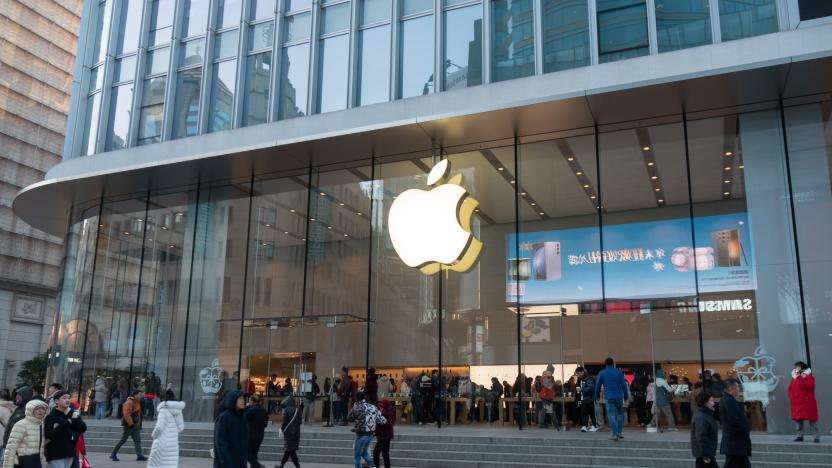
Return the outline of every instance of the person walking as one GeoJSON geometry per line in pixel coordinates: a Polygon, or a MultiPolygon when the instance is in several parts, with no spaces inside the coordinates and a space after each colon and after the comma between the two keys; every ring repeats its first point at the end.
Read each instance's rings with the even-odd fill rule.
{"type": "Polygon", "coordinates": [[[595,407],[595,393],[596,383],[594,378],[583,367],[579,367],[576,373],[579,377],[579,381],[576,386],[577,386],[578,401],[580,406],[580,416],[581,432],[597,432],[599,428],[596,416],[595,407]]]}
{"type": "Polygon", "coordinates": [[[390,449],[391,443],[394,438],[394,426],[396,419],[396,410],[394,405],[388,400],[385,399],[379,402],[381,414],[386,420],[385,424],[376,425],[375,433],[377,441],[373,451],[373,466],[377,468],[380,467],[380,457],[383,457],[385,468],[390,468],[390,449]]]}
{"type": "Polygon", "coordinates": [[[387,420],[381,413],[376,406],[366,400],[363,392],[356,392],[355,397],[356,402],[348,416],[348,421],[355,423],[354,431],[356,435],[356,439],[354,445],[354,458],[355,468],[362,468],[362,460],[372,467],[372,460],[368,453],[368,448],[371,442],[376,429],[377,424],[386,424],[387,420]]]}
{"type": "Polygon", "coordinates": [[[105,379],[101,376],[99,376],[94,385],[95,416],[98,421],[106,417],[107,401],[108,391],[105,379]]]}
{"type": "Polygon", "coordinates": [[[248,428],[244,416],[245,401],[243,392],[235,389],[226,393],[221,411],[216,422],[214,434],[214,468],[246,468],[248,451],[248,428]]]}
{"type": "Polygon", "coordinates": [[[797,424],[797,437],[793,440],[798,443],[803,441],[803,433],[804,423],[808,422],[810,429],[814,434],[814,442],[819,444],[820,440],[819,431],[817,423],[818,419],[818,408],[815,393],[815,380],[811,370],[805,362],[797,361],[792,372],[792,378],[788,390],[790,405],[791,418],[797,424]]]}
{"type": "Polygon", "coordinates": [[[726,456],[725,468],[750,468],[750,458],[752,450],[750,435],[750,427],[743,406],[736,399],[740,393],[740,383],[734,379],[729,379],[724,382],[725,392],[722,397],[719,406],[719,416],[723,434],[719,452],[726,456]]]}
{"type": "Polygon", "coordinates": [[[137,456],[137,461],[143,461],[148,459],[142,453],[141,443],[142,405],[141,407],[142,393],[140,390],[134,390],[122,406],[122,422],[123,432],[121,438],[114,448],[110,456],[111,461],[119,461],[117,454],[128,438],[132,438],[137,456]]]}
{"type": "Polygon", "coordinates": [[[6,431],[11,415],[16,409],[15,405],[11,400],[11,395],[7,389],[2,389],[0,392],[0,466],[2,466],[3,456],[3,451],[6,431]]]}
{"type": "Polygon", "coordinates": [[[640,427],[645,427],[650,423],[650,418],[648,414],[647,393],[647,388],[650,382],[644,371],[638,371],[635,376],[630,386],[630,390],[636,409],[638,423],[640,427]]]}
{"type": "Polygon", "coordinates": [[[716,421],[714,408],[715,402],[713,396],[706,392],[700,392],[696,398],[696,403],[699,409],[693,416],[691,423],[691,449],[693,457],[696,459],[696,468],[719,468],[716,459],[716,452],[718,441],[718,426],[716,421]]]}
{"type": "Polygon", "coordinates": [[[265,429],[268,425],[268,414],[265,408],[261,404],[261,399],[259,395],[255,393],[250,396],[245,415],[249,430],[248,461],[252,468],[265,468],[265,466],[259,462],[258,457],[259,451],[264,438],[265,429]]]}
{"type": "Polygon", "coordinates": [[[48,404],[40,399],[28,401],[24,407],[24,418],[19,420],[11,427],[5,444],[2,468],[42,468],[46,463],[43,449],[44,445],[42,426],[48,409],[48,404]]]}
{"type": "Polygon", "coordinates": [[[49,468],[71,468],[76,461],[76,447],[81,434],[85,433],[87,428],[81,417],[80,411],[70,408],[70,393],[64,390],[58,390],[53,396],[55,407],[45,418],[43,432],[43,436],[49,441],[45,449],[45,457],[49,468]]]}
{"type": "Polygon", "coordinates": [[[179,463],[179,433],[184,430],[184,424],[182,412],[185,407],[185,403],[181,401],[176,401],[173,391],[167,390],[163,396],[164,400],[158,405],[156,422],[151,436],[153,440],[147,466],[149,468],[177,468],[179,463]]]}
{"type": "Polygon", "coordinates": [[[291,459],[296,468],[300,467],[297,451],[299,447],[301,431],[301,410],[295,406],[294,397],[288,396],[282,401],[283,411],[281,430],[284,441],[284,453],[280,465],[275,467],[283,468],[289,459],[291,459]]]}
{"type": "Polygon", "coordinates": [[[671,406],[671,400],[673,396],[673,389],[665,379],[665,373],[662,369],[656,370],[655,393],[655,398],[653,416],[650,426],[659,429],[662,415],[664,416],[668,423],[668,431],[673,432],[678,431],[675,425],[675,421],[671,406]]]}
{"type": "Polygon", "coordinates": [[[604,392],[608,415],[610,430],[612,435],[611,439],[616,441],[623,438],[622,434],[624,418],[624,401],[629,400],[629,391],[627,383],[622,372],[615,368],[615,364],[613,358],[609,357],[605,360],[605,368],[598,375],[595,391],[595,398],[597,401],[602,388],[604,392]]]}

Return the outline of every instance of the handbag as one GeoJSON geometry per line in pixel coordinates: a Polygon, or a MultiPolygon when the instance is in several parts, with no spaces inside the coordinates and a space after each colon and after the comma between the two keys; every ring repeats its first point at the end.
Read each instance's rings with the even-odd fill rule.
{"type": "MultiPolygon", "coordinates": [[[[297,408],[296,408],[292,418],[286,427],[292,426],[291,425],[297,416],[298,410],[297,408]]],[[[285,437],[285,433],[282,427],[278,429],[278,437],[285,437]]]]}
{"type": "Polygon", "coordinates": [[[81,455],[80,460],[80,468],[92,468],[92,466],[88,459],[87,459],[85,455],[81,455]]]}

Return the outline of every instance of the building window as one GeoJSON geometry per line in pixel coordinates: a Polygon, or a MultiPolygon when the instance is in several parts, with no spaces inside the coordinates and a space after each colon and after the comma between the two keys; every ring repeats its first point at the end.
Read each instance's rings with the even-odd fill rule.
{"type": "Polygon", "coordinates": [[[202,67],[196,67],[179,72],[176,95],[176,103],[173,124],[173,137],[178,138],[196,135],[198,133],[199,105],[201,89],[201,83],[202,67]]]}
{"type": "Polygon", "coordinates": [[[825,17],[832,16],[832,2],[825,0],[799,0],[800,20],[805,21],[825,17]]]}
{"type": "Polygon", "coordinates": [[[209,9],[210,4],[209,0],[185,0],[183,19],[183,26],[182,37],[190,37],[204,34],[207,26],[209,9]]]}
{"type": "Polygon", "coordinates": [[[269,87],[271,72],[271,51],[267,52],[248,56],[247,61],[245,98],[242,125],[245,126],[268,122],[269,87]]]}
{"type": "Polygon", "coordinates": [[[97,125],[100,113],[101,97],[100,90],[87,97],[86,111],[84,127],[84,133],[82,141],[81,155],[90,155],[95,153],[96,149],[96,144],[98,132],[97,125]]]}
{"type": "Polygon", "coordinates": [[[649,51],[649,43],[647,27],[646,5],[644,0],[597,0],[599,62],[604,63],[647,55],[649,51]]]}
{"type": "Polygon", "coordinates": [[[235,91],[237,60],[227,60],[214,65],[214,71],[212,83],[212,92],[210,102],[210,107],[208,131],[213,132],[230,129],[233,124],[233,106],[235,91]]]}
{"type": "Polygon", "coordinates": [[[399,71],[400,81],[398,87],[398,97],[404,98],[429,94],[434,91],[435,49],[434,44],[435,36],[434,29],[433,3],[417,2],[412,6],[405,0],[403,10],[422,8],[422,10],[412,15],[405,16],[400,24],[399,47],[399,71]]]}
{"type": "Polygon", "coordinates": [[[669,0],[656,0],[655,6],[656,10],[657,36],[659,53],[664,52],[709,44],[711,43],[711,29],[709,0],[699,0],[675,1],[669,0]]]}
{"type": "Polygon", "coordinates": [[[174,8],[174,0],[153,0],[150,22],[149,46],[161,45],[169,43],[171,39],[173,22],[174,8]]]}
{"type": "Polygon", "coordinates": [[[138,46],[142,13],[143,0],[125,0],[122,5],[122,9],[120,17],[120,21],[117,53],[122,54],[137,50],[138,46]]]}
{"type": "Polygon", "coordinates": [[[276,0],[251,0],[250,11],[250,20],[254,21],[274,17],[276,9],[276,0]]]}
{"type": "Polygon", "coordinates": [[[283,48],[282,57],[279,114],[279,119],[287,119],[307,115],[308,84],[309,62],[310,47],[308,42],[283,48]]]}
{"type": "Polygon", "coordinates": [[[727,41],[760,35],[778,31],[778,24],[776,4],[776,0],[719,0],[719,5],[721,36],[723,41],[727,41]]]}
{"type": "Polygon", "coordinates": [[[167,80],[166,74],[158,77],[152,78],[145,80],[142,92],[142,103],[139,116],[138,145],[144,145],[161,141],[162,131],[165,89],[167,80]]]}
{"type": "MultiPolygon", "coordinates": [[[[482,84],[482,7],[480,3],[459,8],[448,9],[444,13],[444,42],[443,46],[444,62],[444,90],[463,88],[482,84]]],[[[446,4],[450,4],[451,0],[446,0],[446,4]]]]}
{"type": "Polygon", "coordinates": [[[588,13],[587,0],[543,0],[543,47],[544,73],[557,71],[590,65],[590,59],[588,13]]]}
{"type": "Polygon", "coordinates": [[[493,81],[500,81],[529,76],[535,74],[534,51],[534,10],[532,0],[493,0],[491,4],[492,12],[492,55],[493,81]]]}
{"type": "Polygon", "coordinates": [[[347,108],[347,88],[350,53],[349,48],[350,2],[344,2],[333,5],[322,7],[321,32],[319,54],[319,74],[317,94],[317,111],[321,113],[339,110],[347,108]]]}
{"type": "Polygon", "coordinates": [[[222,29],[239,26],[241,15],[242,0],[218,0],[217,9],[217,29],[222,29]]]}
{"type": "Polygon", "coordinates": [[[113,3],[111,0],[104,2],[100,2],[98,5],[93,32],[94,36],[91,60],[91,64],[96,64],[104,61],[106,57],[108,49],[113,3]]]}
{"type": "Polygon", "coordinates": [[[390,22],[392,5],[390,0],[368,0],[361,3],[361,27],[358,40],[358,68],[356,88],[356,102],[358,106],[388,101],[390,94],[390,22]]]}
{"type": "Polygon", "coordinates": [[[107,150],[115,150],[125,148],[129,146],[129,139],[128,139],[133,96],[133,84],[129,83],[114,87],[114,91],[111,100],[110,118],[107,137],[107,150]]]}

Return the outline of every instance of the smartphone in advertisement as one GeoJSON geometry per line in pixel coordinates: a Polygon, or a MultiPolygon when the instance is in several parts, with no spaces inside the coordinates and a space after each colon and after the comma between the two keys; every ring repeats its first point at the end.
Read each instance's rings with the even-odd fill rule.
{"type": "Polygon", "coordinates": [[[532,245],[533,253],[533,266],[535,280],[550,281],[560,280],[562,275],[561,260],[561,246],[560,242],[543,242],[541,243],[536,243],[532,245]]]}
{"type": "Polygon", "coordinates": [[[530,258],[513,258],[508,260],[508,275],[510,281],[528,281],[531,277],[530,258]]]}
{"type": "Polygon", "coordinates": [[[716,253],[716,263],[718,267],[732,267],[741,266],[741,249],[739,237],[739,231],[736,229],[715,231],[711,233],[711,241],[713,248],[716,253]]]}

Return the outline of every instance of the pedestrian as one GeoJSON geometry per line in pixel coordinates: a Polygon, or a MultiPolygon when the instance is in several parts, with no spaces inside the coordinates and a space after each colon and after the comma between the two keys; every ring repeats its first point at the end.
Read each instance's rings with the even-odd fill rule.
{"type": "Polygon", "coordinates": [[[638,423],[640,427],[646,427],[650,421],[650,417],[648,415],[647,392],[647,388],[650,382],[644,371],[637,371],[637,372],[630,386],[630,390],[636,409],[638,423]]]}
{"type": "Polygon", "coordinates": [[[23,386],[17,390],[15,397],[15,409],[9,417],[4,433],[2,446],[5,447],[15,424],[26,417],[26,406],[30,400],[32,400],[34,396],[34,391],[31,387],[23,386]]]}
{"type": "Polygon", "coordinates": [[[384,457],[384,464],[385,468],[390,468],[390,449],[391,443],[394,438],[394,426],[396,419],[396,410],[394,405],[388,400],[385,399],[380,402],[381,415],[386,419],[386,424],[380,424],[376,426],[375,433],[377,440],[376,444],[373,450],[373,466],[377,468],[380,467],[380,457],[384,457]]]}
{"type": "MultiPolygon", "coordinates": [[[[48,405],[48,411],[50,412],[54,409],[55,405],[53,397],[57,391],[64,389],[60,383],[51,383],[47,390],[46,397],[46,401],[48,405]]],[[[39,395],[39,392],[35,391],[35,396],[39,395]]],[[[40,387],[41,392],[43,387],[40,387]]]]}
{"type": "Polygon", "coordinates": [[[804,423],[808,422],[810,429],[814,434],[814,442],[819,444],[820,440],[819,431],[817,423],[818,419],[818,408],[815,393],[815,380],[811,370],[805,362],[797,361],[792,372],[792,378],[788,390],[790,404],[791,418],[797,425],[797,437],[793,440],[798,443],[803,441],[803,433],[804,423]]]}
{"type": "Polygon", "coordinates": [[[24,418],[16,422],[9,430],[7,440],[4,446],[4,452],[2,468],[41,468],[45,466],[46,462],[43,449],[44,445],[42,425],[48,410],[48,404],[40,399],[28,401],[24,407],[24,418]]]}
{"type": "Polygon", "coordinates": [[[164,400],[158,405],[156,423],[151,435],[153,440],[147,467],[152,468],[177,468],[179,463],[179,433],[184,430],[184,423],[182,413],[186,403],[176,400],[173,391],[167,390],[163,396],[164,400]]]}
{"type": "Polygon", "coordinates": [[[313,374],[310,385],[310,391],[305,393],[304,398],[305,402],[303,409],[303,422],[310,422],[314,417],[316,401],[320,392],[320,388],[317,382],[317,376],[313,374]]]}
{"type": "Polygon", "coordinates": [[[595,399],[598,399],[601,390],[603,387],[605,398],[611,434],[611,439],[616,441],[623,438],[622,432],[624,419],[624,401],[629,400],[629,389],[623,373],[614,367],[615,365],[613,358],[609,357],[605,360],[605,368],[598,375],[595,391],[595,399]]]}
{"type": "Polygon", "coordinates": [[[118,384],[112,378],[108,389],[111,407],[111,412],[110,417],[114,419],[119,419],[119,410],[121,403],[121,395],[119,391],[118,384]]]}
{"type": "Polygon", "coordinates": [[[370,367],[367,371],[366,381],[364,387],[364,393],[365,397],[368,401],[374,405],[378,406],[378,377],[376,373],[376,368],[370,367]]]}
{"type": "Polygon", "coordinates": [[[729,379],[724,382],[725,392],[721,399],[719,407],[720,421],[723,434],[720,449],[720,453],[726,456],[725,468],[750,468],[751,445],[750,434],[750,427],[743,406],[736,399],[740,393],[740,383],[734,379],[729,379]]]}
{"type": "Polygon", "coordinates": [[[245,417],[249,429],[248,462],[252,468],[264,468],[264,465],[259,462],[258,457],[259,451],[264,438],[264,432],[268,424],[268,414],[265,408],[261,404],[261,398],[257,393],[251,395],[248,402],[245,417]]]}
{"type": "Polygon", "coordinates": [[[114,448],[110,456],[111,461],[119,461],[117,454],[119,450],[127,440],[128,438],[132,438],[137,456],[137,461],[148,460],[142,453],[141,442],[142,406],[141,408],[142,396],[142,392],[135,389],[122,406],[122,418],[121,422],[123,429],[122,437],[114,448]]]}
{"type": "Polygon", "coordinates": [[[354,445],[354,458],[355,468],[362,468],[362,460],[372,467],[372,460],[368,453],[368,448],[371,442],[376,429],[377,424],[386,424],[386,419],[381,413],[376,406],[366,400],[363,392],[356,392],[355,397],[356,402],[348,416],[348,421],[354,422],[355,426],[353,430],[357,436],[354,445]]]}
{"type": "Polygon", "coordinates": [[[599,430],[595,409],[595,393],[596,383],[594,378],[584,367],[579,367],[576,373],[580,381],[576,384],[580,408],[580,416],[581,432],[596,432],[599,430]]]}
{"type": "Polygon", "coordinates": [[[70,393],[64,390],[59,390],[53,394],[54,408],[45,418],[43,432],[43,436],[49,441],[46,445],[45,455],[49,468],[71,468],[76,461],[76,447],[81,434],[86,433],[86,425],[83,421],[79,410],[70,409],[70,393]]]}
{"type": "Polygon", "coordinates": [[[696,398],[696,403],[699,409],[693,416],[691,424],[691,450],[693,455],[696,460],[696,468],[719,468],[716,459],[716,452],[718,441],[718,427],[714,412],[715,401],[712,395],[706,392],[700,392],[696,398]]]}
{"type": "Polygon", "coordinates": [[[332,383],[330,377],[326,377],[324,381],[323,390],[322,394],[324,399],[322,407],[322,420],[325,426],[331,425],[331,416],[332,418],[331,409],[331,395],[332,383]]]}
{"type": "Polygon", "coordinates": [[[214,436],[214,468],[246,468],[248,451],[248,426],[244,417],[245,402],[243,391],[232,389],[227,392],[215,425],[214,436]]]}
{"type": "MultiPolygon", "coordinates": [[[[538,428],[548,428],[548,420],[551,420],[552,426],[559,431],[561,424],[561,418],[556,411],[555,396],[555,383],[553,375],[554,369],[553,365],[549,364],[539,379],[539,390],[537,390],[537,395],[541,400],[538,406],[538,428]]],[[[557,405],[559,409],[561,405],[557,405]]]]}
{"type": "Polygon", "coordinates": [[[94,385],[94,391],[95,413],[96,420],[102,420],[106,415],[107,399],[107,385],[103,376],[99,376],[94,385]]]}
{"type": "Polygon", "coordinates": [[[11,395],[7,389],[2,389],[0,392],[0,466],[2,466],[3,456],[3,451],[6,429],[8,425],[10,417],[15,410],[15,405],[11,400],[11,395]]]}
{"type": "Polygon", "coordinates": [[[293,396],[287,396],[281,403],[283,411],[281,430],[284,441],[284,453],[279,467],[283,468],[289,459],[291,459],[296,468],[300,468],[297,452],[299,448],[301,429],[301,410],[296,407],[293,396]]]}
{"type": "Polygon", "coordinates": [[[665,373],[662,369],[656,370],[655,392],[654,399],[655,397],[653,416],[650,426],[659,429],[662,415],[664,416],[668,423],[668,431],[672,432],[679,431],[675,426],[675,421],[671,406],[671,401],[673,397],[673,389],[665,379],[665,373]]]}

